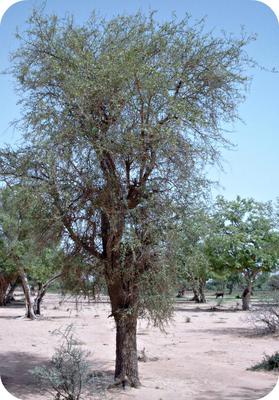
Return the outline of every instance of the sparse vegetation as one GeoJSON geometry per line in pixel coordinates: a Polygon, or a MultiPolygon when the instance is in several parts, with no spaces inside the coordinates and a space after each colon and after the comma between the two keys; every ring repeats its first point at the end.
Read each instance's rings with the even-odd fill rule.
{"type": "Polygon", "coordinates": [[[254,328],[257,334],[273,334],[279,331],[279,309],[278,296],[270,302],[263,304],[249,315],[247,319],[254,328]]]}
{"type": "Polygon", "coordinates": [[[250,370],[255,370],[253,371],[262,370],[272,371],[279,370],[279,352],[275,352],[274,354],[270,356],[268,355],[264,355],[264,359],[259,363],[251,367],[250,370]]]}
{"type": "Polygon", "coordinates": [[[62,336],[62,342],[60,346],[56,351],[53,356],[50,364],[42,367],[37,367],[31,371],[41,385],[45,390],[53,395],[55,400],[65,399],[66,400],[79,400],[86,387],[92,379],[92,375],[90,375],[90,368],[87,359],[89,353],[83,350],[78,344],[73,334],[73,328],[71,324],[64,330],[57,330],[52,333],[62,336]]]}

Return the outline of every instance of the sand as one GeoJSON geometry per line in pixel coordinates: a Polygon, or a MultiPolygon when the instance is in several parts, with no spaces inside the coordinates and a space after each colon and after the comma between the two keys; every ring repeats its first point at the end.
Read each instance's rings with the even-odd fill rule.
{"type": "Polygon", "coordinates": [[[74,300],[70,300],[57,307],[57,295],[49,294],[44,302],[42,319],[31,321],[22,318],[25,309],[19,306],[0,307],[0,373],[4,385],[13,395],[22,400],[32,400],[53,399],[50,394],[40,391],[29,370],[48,362],[58,343],[58,337],[50,333],[73,322],[76,335],[83,348],[90,351],[90,361],[93,371],[100,371],[100,376],[91,393],[86,395],[84,399],[149,400],[256,400],[268,394],[276,384],[277,376],[274,372],[254,372],[246,369],[262,360],[264,353],[271,354],[278,350],[278,336],[251,336],[252,331],[245,321],[247,313],[240,311],[208,311],[214,302],[198,306],[191,302],[184,301],[177,303],[173,321],[166,329],[165,333],[151,326],[144,320],[140,320],[138,326],[138,351],[145,349],[148,361],[139,363],[140,376],[142,385],[139,389],[126,388],[126,390],[112,389],[104,391],[100,390],[113,380],[115,345],[115,329],[113,320],[108,317],[110,308],[105,299],[97,303],[84,302],[77,312],[74,300]],[[191,322],[186,322],[188,316],[191,322]]]}

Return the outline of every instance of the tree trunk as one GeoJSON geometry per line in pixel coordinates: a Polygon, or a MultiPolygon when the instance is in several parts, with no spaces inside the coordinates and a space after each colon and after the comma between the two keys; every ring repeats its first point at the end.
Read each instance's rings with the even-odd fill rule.
{"type": "Polygon", "coordinates": [[[53,282],[62,276],[62,273],[58,273],[47,281],[44,285],[40,281],[38,284],[38,289],[34,302],[34,313],[37,315],[41,315],[41,305],[44,297],[46,293],[48,288],[50,287],[53,282]]]}
{"type": "Polygon", "coordinates": [[[206,299],[205,297],[204,290],[205,284],[203,280],[200,280],[199,283],[199,302],[202,303],[206,303],[206,299]]]}
{"type": "Polygon", "coordinates": [[[36,317],[34,311],[34,302],[33,298],[31,294],[31,290],[28,281],[27,276],[24,270],[22,268],[19,272],[19,275],[21,279],[23,291],[24,292],[25,300],[26,312],[25,317],[30,319],[32,320],[36,319],[36,317]]]}
{"type": "Polygon", "coordinates": [[[6,295],[5,302],[7,304],[11,303],[14,299],[13,294],[14,296],[14,292],[17,287],[19,283],[18,277],[17,279],[13,281],[10,285],[6,295]]]}
{"type": "Polygon", "coordinates": [[[196,303],[200,303],[200,300],[198,290],[197,291],[196,287],[192,287],[193,293],[194,295],[192,299],[191,300],[191,301],[195,301],[196,303]]]}
{"type": "Polygon", "coordinates": [[[140,384],[138,370],[137,337],[138,299],[138,269],[134,264],[133,259],[129,254],[125,254],[125,259],[124,261],[119,247],[120,240],[125,223],[123,214],[116,219],[120,228],[115,232],[111,229],[111,224],[106,214],[102,212],[102,236],[104,255],[107,261],[105,264],[105,272],[106,282],[111,304],[112,315],[114,318],[116,326],[116,346],[115,375],[114,375],[116,385],[121,384],[124,389],[126,384],[137,388],[140,384]]]}
{"type": "Polygon", "coordinates": [[[115,315],[116,331],[116,351],[115,374],[115,381],[121,383],[124,388],[126,383],[128,383],[133,387],[138,387],[140,384],[138,372],[137,338],[136,336],[137,326],[137,316],[131,315],[126,314],[119,317],[115,315]]]}
{"type": "Polygon", "coordinates": [[[46,289],[44,292],[42,283],[39,283],[38,286],[38,291],[34,301],[34,311],[35,315],[41,315],[41,304],[44,296],[46,292],[46,289]]]}
{"type": "Polygon", "coordinates": [[[248,284],[248,285],[244,290],[242,294],[242,309],[243,311],[247,311],[250,310],[250,303],[252,287],[252,284],[248,284]]]}
{"type": "Polygon", "coordinates": [[[0,306],[2,306],[6,305],[6,295],[7,291],[9,288],[9,284],[6,279],[0,276],[0,306]]]}
{"type": "Polygon", "coordinates": [[[140,384],[138,370],[137,337],[137,323],[138,313],[137,309],[138,291],[138,286],[132,280],[132,273],[129,274],[129,278],[123,282],[123,276],[118,276],[118,270],[116,274],[113,278],[112,274],[107,281],[108,291],[111,303],[112,315],[114,318],[116,326],[116,348],[115,371],[115,384],[117,385],[122,384],[123,388],[128,384],[133,387],[138,387],[140,384]]]}

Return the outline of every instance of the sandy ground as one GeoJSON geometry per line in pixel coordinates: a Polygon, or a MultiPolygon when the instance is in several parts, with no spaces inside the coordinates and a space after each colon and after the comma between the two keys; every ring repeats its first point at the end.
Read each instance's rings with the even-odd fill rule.
{"type": "MultiPolygon", "coordinates": [[[[271,391],[277,380],[277,375],[273,373],[248,371],[247,368],[260,361],[265,353],[270,354],[278,350],[278,337],[252,337],[245,322],[245,313],[227,311],[217,312],[207,311],[214,303],[198,306],[190,302],[184,301],[177,303],[173,323],[169,325],[164,333],[140,320],[138,328],[138,350],[145,348],[146,355],[157,360],[139,363],[140,373],[142,385],[140,389],[114,389],[101,392],[92,391],[92,395],[86,395],[84,399],[149,400],[255,400],[261,398],[271,391]],[[190,323],[185,321],[190,316],[190,323]]],[[[57,297],[50,293],[44,302],[42,318],[33,322],[19,317],[25,312],[22,307],[12,306],[0,309],[0,374],[6,388],[19,399],[33,400],[52,399],[50,395],[45,392],[40,393],[29,371],[33,368],[48,362],[58,342],[58,338],[50,333],[55,329],[65,327],[70,323],[74,324],[76,335],[84,348],[91,351],[90,360],[93,371],[102,371],[99,385],[107,385],[113,378],[115,343],[115,330],[113,320],[107,317],[109,313],[109,304],[102,302],[92,304],[84,303],[78,313],[72,300],[57,307],[57,297]]]]}

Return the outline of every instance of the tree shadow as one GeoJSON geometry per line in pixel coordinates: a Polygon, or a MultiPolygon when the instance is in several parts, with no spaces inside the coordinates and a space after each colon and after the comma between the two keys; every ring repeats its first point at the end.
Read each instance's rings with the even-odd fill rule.
{"type": "Polygon", "coordinates": [[[275,385],[265,390],[261,389],[257,389],[246,387],[239,387],[237,391],[238,392],[234,391],[233,394],[230,389],[228,389],[228,393],[212,391],[208,391],[205,393],[203,393],[197,398],[194,400],[240,400],[238,399],[245,400],[256,400],[260,399],[265,396],[269,393],[271,392],[275,385]]]}
{"type": "Polygon", "coordinates": [[[234,308],[219,308],[215,306],[211,306],[207,305],[208,306],[198,307],[200,306],[192,307],[187,307],[187,308],[175,306],[174,311],[179,312],[197,312],[214,313],[218,312],[219,313],[229,313],[242,312],[242,310],[234,308]]]}
{"type": "Polygon", "coordinates": [[[197,307],[199,306],[195,307],[186,307],[188,308],[181,307],[177,307],[177,305],[174,309],[175,312],[205,312],[205,309],[203,308],[197,307]]]}
{"type": "Polygon", "coordinates": [[[225,327],[221,329],[206,329],[202,331],[209,334],[218,335],[227,335],[241,337],[245,337],[250,338],[255,336],[254,330],[251,328],[247,328],[243,327],[235,328],[230,327],[226,328],[225,327]]]}
{"type": "MultiPolygon", "coordinates": [[[[19,399],[30,398],[34,397],[31,395],[42,394],[47,399],[52,399],[51,395],[47,393],[46,388],[42,389],[31,372],[35,367],[46,365],[50,365],[50,359],[24,352],[9,351],[11,352],[2,353],[0,361],[0,375],[6,390],[19,399]]],[[[113,383],[114,377],[114,372],[111,368],[111,365],[107,365],[102,361],[94,360],[91,365],[92,365],[91,372],[90,391],[103,396],[109,385],[113,383]]]]}
{"type": "Polygon", "coordinates": [[[25,303],[21,301],[12,301],[12,302],[0,307],[0,308],[4,309],[15,308],[23,308],[25,307],[25,303]]]}
{"type": "Polygon", "coordinates": [[[20,399],[24,396],[27,396],[33,394],[40,393],[40,389],[34,377],[29,371],[33,369],[37,366],[47,363],[49,361],[45,358],[38,356],[33,355],[29,353],[25,352],[9,351],[11,352],[2,353],[0,361],[1,362],[0,369],[0,374],[2,379],[2,383],[9,392],[20,399]]]}

